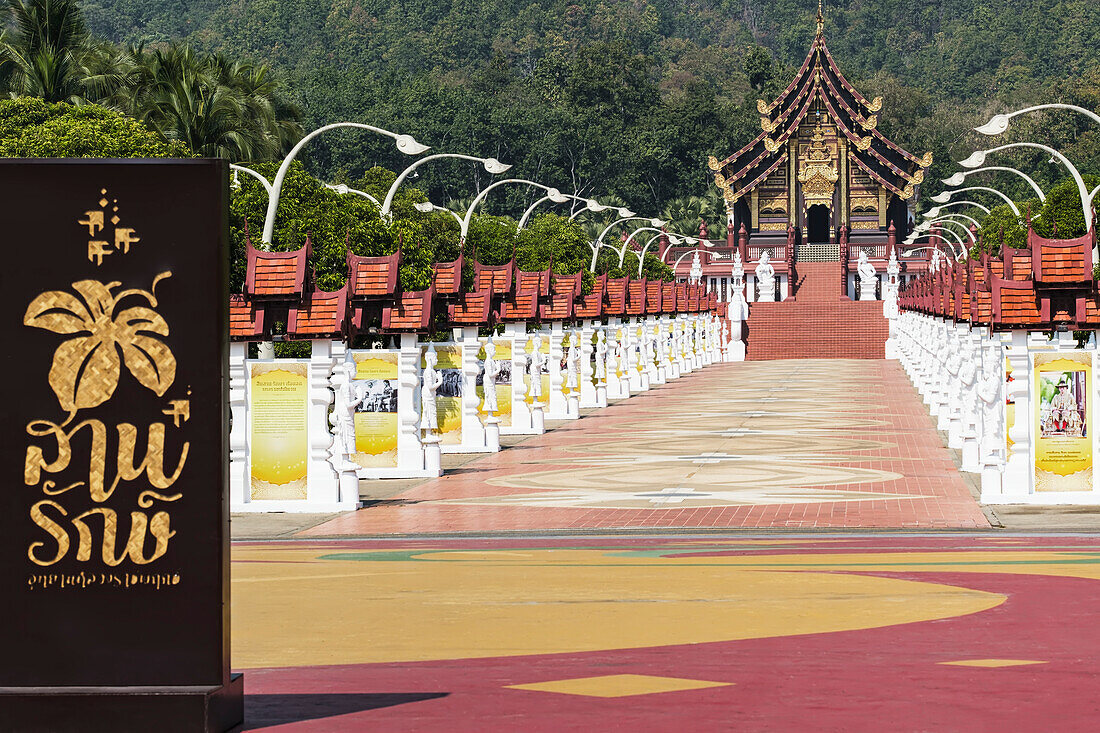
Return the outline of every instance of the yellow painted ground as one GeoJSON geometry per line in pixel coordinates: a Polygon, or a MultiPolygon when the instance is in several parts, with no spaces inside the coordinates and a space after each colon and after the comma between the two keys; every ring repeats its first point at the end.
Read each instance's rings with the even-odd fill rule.
{"type": "Polygon", "coordinates": [[[1006,600],[1003,595],[939,584],[848,574],[844,571],[905,571],[1041,572],[1047,574],[1097,573],[1096,566],[1053,566],[1001,565],[1011,557],[1049,559],[1057,553],[1011,552],[817,554],[696,558],[631,555],[628,549],[595,549],[475,551],[435,551],[427,547],[408,557],[352,560],[320,558],[370,558],[370,552],[348,551],[344,546],[299,545],[237,547],[233,553],[233,667],[242,668],[400,662],[591,651],[722,641],[870,628],[965,615],[994,607],[1006,600]]]}

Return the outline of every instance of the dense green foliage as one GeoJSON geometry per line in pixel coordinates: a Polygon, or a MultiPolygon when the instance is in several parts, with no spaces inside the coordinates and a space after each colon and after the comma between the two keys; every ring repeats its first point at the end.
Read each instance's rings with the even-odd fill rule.
{"type": "Polygon", "coordinates": [[[98,106],[74,106],[62,103],[51,104],[36,98],[20,98],[11,100],[0,100],[0,157],[91,157],[95,158],[170,157],[192,157],[191,151],[178,142],[165,142],[161,136],[136,120],[98,106]]]}
{"type": "Polygon", "coordinates": [[[121,111],[150,125],[166,139],[179,141],[200,155],[225,157],[234,160],[263,160],[279,157],[301,137],[300,109],[284,100],[268,67],[240,61],[222,54],[197,54],[187,45],[170,44],[167,48],[146,52],[141,46],[119,47],[88,34],[83,14],[76,0],[8,0],[7,29],[0,38],[0,96],[39,98],[47,102],[94,103],[121,111]]]}
{"type": "MultiPolygon", "coordinates": [[[[1016,203],[1022,215],[1018,218],[1006,204],[991,208],[990,214],[982,218],[981,237],[981,247],[972,247],[972,256],[976,257],[983,250],[998,254],[1002,244],[1015,248],[1024,248],[1027,243],[1027,218],[1031,217],[1031,225],[1037,234],[1046,238],[1070,239],[1082,236],[1087,232],[1078,186],[1072,178],[1066,178],[1048,190],[1044,203],[1036,198],[1016,203]]],[[[1100,176],[1085,174],[1083,178],[1086,188],[1090,192],[1100,184],[1100,176]]]]}
{"type": "MultiPolygon", "coordinates": [[[[590,195],[614,193],[637,211],[661,212],[670,199],[713,191],[705,166],[706,155],[727,156],[758,132],[755,99],[778,95],[803,59],[813,37],[813,3],[802,0],[708,0],[687,4],[656,0],[552,0],[542,3],[489,0],[409,4],[375,0],[206,0],[184,4],[162,0],[93,0],[83,3],[93,32],[116,41],[158,43],[182,37],[204,50],[243,54],[278,68],[304,110],[306,128],[341,119],[363,120],[413,135],[435,148],[493,155],[516,166],[511,173],[590,195]]],[[[1081,0],[844,0],[826,3],[826,39],[841,68],[863,94],[885,96],[879,128],[908,150],[937,156],[925,188],[929,194],[982,139],[968,130],[992,113],[1038,101],[1062,100],[1100,107],[1100,6],[1081,0]]],[[[396,170],[403,162],[387,140],[347,131],[310,144],[312,170],[357,179],[367,165],[380,164],[396,170]]],[[[1100,131],[1082,118],[1061,114],[1015,121],[1014,132],[1057,145],[1085,171],[1100,164],[1100,131]]],[[[472,165],[438,163],[416,183],[436,202],[466,198],[477,183],[472,165]]],[[[1003,154],[1004,160],[1037,170],[1044,189],[1063,176],[1038,155],[1003,154]]],[[[490,202],[496,212],[518,213],[535,193],[516,188],[490,202]]],[[[985,174],[989,181],[1023,198],[1018,180],[985,174]]]]}

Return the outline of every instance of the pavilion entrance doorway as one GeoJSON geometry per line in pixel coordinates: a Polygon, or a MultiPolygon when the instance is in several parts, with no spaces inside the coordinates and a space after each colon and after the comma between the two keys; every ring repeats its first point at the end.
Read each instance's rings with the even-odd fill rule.
{"type": "Polygon", "coordinates": [[[809,207],[807,211],[807,239],[808,243],[825,243],[829,242],[830,236],[830,212],[829,207],[823,204],[814,204],[809,207]]]}

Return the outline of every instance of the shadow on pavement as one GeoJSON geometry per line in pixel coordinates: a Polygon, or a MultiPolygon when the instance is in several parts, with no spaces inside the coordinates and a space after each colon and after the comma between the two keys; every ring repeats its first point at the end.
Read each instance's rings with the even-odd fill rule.
{"type": "Polygon", "coordinates": [[[252,731],[267,727],[331,717],[404,704],[445,697],[450,693],[421,692],[417,693],[362,693],[326,694],[246,694],[245,699],[245,723],[235,731],[252,731]]]}

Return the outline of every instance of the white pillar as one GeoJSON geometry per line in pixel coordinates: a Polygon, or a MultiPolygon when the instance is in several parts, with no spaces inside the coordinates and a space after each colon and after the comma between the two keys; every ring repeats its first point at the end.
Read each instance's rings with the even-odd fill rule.
{"type": "MultiPolygon", "coordinates": [[[[1013,443],[1008,453],[1003,479],[1003,495],[1007,497],[1024,497],[1031,493],[1033,474],[1031,451],[1032,446],[1031,405],[1031,368],[1029,352],[1033,334],[1023,331],[1013,331],[1008,354],[1008,360],[1012,367],[1013,380],[1010,384],[1008,397],[1015,404],[1015,420],[1008,434],[1013,443]]],[[[1038,334],[1045,343],[1045,336],[1038,334]]]]}
{"type": "Polygon", "coordinates": [[[505,338],[512,339],[512,415],[511,426],[501,429],[502,434],[538,434],[533,427],[531,411],[528,404],[525,400],[526,395],[525,378],[527,363],[526,349],[528,341],[525,321],[505,324],[505,338]]]}
{"type": "Polygon", "coordinates": [[[248,384],[247,361],[247,343],[234,342],[230,344],[229,365],[229,402],[231,421],[231,427],[229,439],[230,455],[230,506],[238,507],[250,502],[249,451],[247,388],[248,384]]]}
{"type": "Polygon", "coordinates": [[[582,323],[580,334],[581,345],[580,350],[580,408],[591,408],[598,407],[594,378],[593,361],[595,328],[593,319],[585,319],[582,323]]]}

